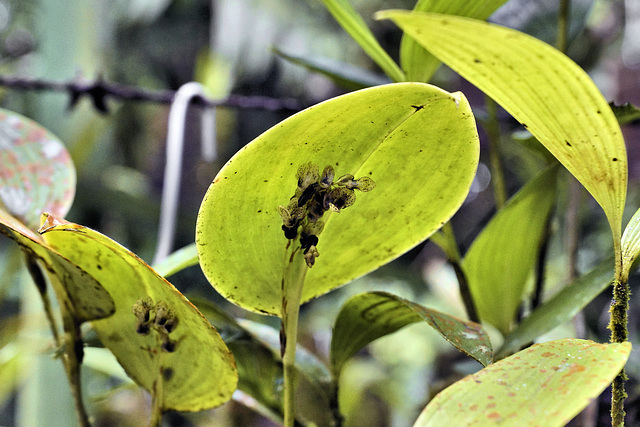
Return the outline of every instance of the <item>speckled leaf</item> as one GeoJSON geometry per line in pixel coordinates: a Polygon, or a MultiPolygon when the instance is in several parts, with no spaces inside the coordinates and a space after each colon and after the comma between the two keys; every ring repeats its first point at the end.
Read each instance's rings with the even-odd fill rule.
{"type": "Polygon", "coordinates": [[[476,238],[465,255],[462,266],[467,278],[472,297],[481,320],[489,322],[505,334],[509,332],[524,293],[527,280],[532,270],[545,234],[546,226],[556,195],[555,191],[557,167],[552,166],[541,173],[521,189],[491,220],[476,238]]]}
{"type": "Polygon", "coordinates": [[[41,213],[47,211],[63,217],[68,211],[74,198],[76,180],[75,169],[69,154],[61,141],[41,126],[29,119],[13,112],[0,109],[0,206],[34,230],[39,227],[41,213]]]}
{"type": "Polygon", "coordinates": [[[0,209],[0,231],[10,237],[31,257],[43,263],[49,273],[50,282],[60,305],[65,307],[74,317],[79,322],[103,318],[112,314],[115,310],[115,305],[109,293],[88,273],[80,268],[46,244],[42,237],[2,209],[0,209]]]}
{"type": "Polygon", "coordinates": [[[627,159],[626,150],[619,124],[609,105],[589,76],[568,57],[546,43],[520,32],[469,18],[402,11],[383,11],[376,16],[382,19],[392,19],[396,24],[439,59],[490,96],[536,137],[587,189],[604,210],[612,230],[614,242],[619,242],[621,237],[621,220],[626,198],[627,180],[627,159]]]}
{"type": "Polygon", "coordinates": [[[625,228],[622,239],[622,251],[623,263],[622,267],[624,272],[628,276],[633,263],[640,253],[640,209],[638,209],[625,228]]]}
{"type": "Polygon", "coordinates": [[[323,294],[356,278],[395,258],[427,238],[456,212],[467,194],[477,166],[479,148],[475,122],[466,99],[462,94],[445,92],[433,86],[417,83],[404,83],[381,86],[351,93],[316,105],[293,116],[270,129],[238,152],[221,170],[210,187],[200,208],[196,230],[196,241],[202,269],[215,288],[228,299],[247,309],[275,315],[281,315],[283,265],[287,240],[283,232],[278,206],[288,204],[297,187],[296,173],[300,166],[312,161],[321,169],[332,164],[336,177],[346,174],[372,178],[377,185],[372,191],[358,194],[355,204],[339,213],[326,212],[323,218],[326,224],[317,245],[320,256],[307,274],[302,294],[302,302],[323,294]]]}
{"type": "Polygon", "coordinates": [[[492,347],[488,336],[482,327],[478,324],[462,320],[385,292],[371,292],[353,296],[347,300],[341,309],[335,322],[330,354],[331,358],[331,365],[334,376],[338,377],[345,362],[364,346],[379,338],[392,333],[407,325],[422,321],[426,322],[448,341],[458,349],[486,366],[492,362],[492,347]]]}
{"type": "Polygon", "coordinates": [[[49,245],[96,278],[115,299],[116,311],[111,317],[93,322],[93,326],[103,344],[111,350],[127,373],[136,383],[150,391],[163,379],[163,395],[162,406],[164,410],[195,411],[212,408],[229,400],[237,385],[237,373],[232,355],[215,329],[185,297],[134,254],[107,237],[95,231],[79,225],[67,223],[50,215],[41,230],[43,238],[49,245]],[[148,297],[155,308],[164,305],[176,315],[169,315],[165,318],[175,318],[178,322],[165,335],[167,340],[157,333],[153,321],[148,334],[137,333],[141,324],[131,309],[139,300],[148,297]]]}
{"type": "MultiPolygon", "coordinates": [[[[402,37],[400,48],[400,60],[402,68],[406,75],[408,81],[428,82],[441,63],[442,62],[430,53],[405,32],[402,37]]],[[[413,10],[420,12],[427,12],[462,16],[485,20],[507,0],[479,0],[475,1],[461,0],[418,0],[413,10]]]]}
{"type": "Polygon", "coordinates": [[[590,302],[610,285],[614,276],[613,267],[613,258],[606,260],[595,268],[568,285],[541,306],[535,310],[515,327],[506,337],[502,345],[496,354],[496,358],[500,359],[513,353],[555,328],[571,320],[576,315],[590,302]]]}
{"type": "Polygon", "coordinates": [[[547,427],[564,426],[606,388],[623,367],[631,351],[631,343],[611,344],[600,344],[584,340],[566,339],[537,344],[461,380],[439,393],[425,408],[414,425],[415,427],[466,426],[543,426],[547,427]]]}

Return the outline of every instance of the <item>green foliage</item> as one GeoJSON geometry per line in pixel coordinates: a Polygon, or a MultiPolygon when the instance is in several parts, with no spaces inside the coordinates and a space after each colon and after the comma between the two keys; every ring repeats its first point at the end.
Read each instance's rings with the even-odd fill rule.
{"type": "MultiPolygon", "coordinates": [[[[0,315],[0,403],[19,393],[21,403],[47,379],[26,359],[47,347],[62,361],[80,426],[87,426],[110,397],[95,398],[96,388],[118,396],[114,378],[129,388],[135,383],[152,396],[151,425],[161,425],[164,411],[197,412],[218,406],[232,399],[286,427],[384,424],[383,410],[399,425],[564,425],[612,383],[611,419],[616,427],[624,423],[625,365],[637,336],[627,328],[630,300],[629,276],[640,251],[640,209],[621,233],[627,188],[627,156],[620,125],[638,123],[637,107],[609,105],[587,73],[565,54],[528,34],[484,22],[504,1],[417,0],[412,11],[381,11],[375,17],[392,20],[402,31],[398,67],[388,46],[393,25],[369,27],[350,0],[324,0],[315,6],[296,6],[280,16],[281,22],[309,27],[303,35],[336,55],[331,59],[287,49],[269,51],[284,60],[322,74],[352,92],[325,100],[283,120],[261,121],[216,106],[220,160],[214,167],[198,164],[189,172],[192,207],[187,196],[178,228],[187,245],[153,267],[107,235],[61,218],[69,214],[91,222],[117,236],[121,222],[131,222],[144,250],[156,207],[149,163],[150,144],[133,153],[136,130],[164,120],[165,112],[136,117],[128,106],[116,111],[118,128],[89,119],[78,128],[74,154],[81,174],[76,188],[76,170],[63,143],[37,123],[9,110],[0,110],[0,231],[16,242],[41,299],[45,316],[27,310],[31,297],[17,284],[13,250],[0,245],[0,267],[8,272],[0,289],[0,307],[18,307],[0,315]],[[592,226],[578,246],[584,264],[595,264],[594,256],[606,261],[580,276],[569,238],[579,230],[577,196],[566,197],[567,186],[556,162],[564,166],[591,194],[604,211],[613,235],[613,255],[599,242],[600,227],[592,226]],[[613,282],[609,345],[573,338],[537,343],[597,302],[596,297],[613,282]],[[478,88],[530,132],[530,150],[518,150],[495,103],[487,105],[487,115],[463,95],[426,84],[442,62],[478,88]],[[306,12],[324,6],[346,33],[313,32],[306,12]],[[337,49],[347,34],[394,84],[367,68],[367,61],[345,64],[348,48],[337,49]],[[421,245],[429,238],[443,251],[459,285],[450,285],[430,247],[421,245]],[[474,112],[489,135],[489,169],[479,162],[481,149],[474,112]],[[494,203],[481,188],[490,170],[497,213],[483,218],[494,203]],[[32,342],[36,326],[48,323],[53,340],[32,342]],[[434,330],[452,345],[414,333],[420,325],[434,330]],[[191,302],[164,277],[201,294],[191,302]],[[109,155],[109,138],[120,139],[122,153],[109,155]],[[548,298],[528,301],[534,269],[537,294],[548,298]],[[81,363],[89,358],[89,381],[81,379],[81,363]],[[112,193],[96,191],[91,181],[104,181],[112,193]],[[128,164],[105,170],[119,154],[128,164]],[[428,371],[430,399],[416,390],[424,390],[428,371]],[[437,291],[425,291],[421,274],[437,291]],[[77,190],[77,212],[68,213],[77,190]],[[382,337],[400,345],[386,349],[382,337]],[[253,141],[237,149],[248,133],[253,141]],[[90,383],[90,400],[81,384],[90,383]],[[484,332],[490,324],[501,334],[484,332]],[[557,232],[567,232],[566,245],[557,232]]],[[[270,32],[254,29],[251,12],[267,23],[274,17],[264,5],[255,12],[243,2],[215,2],[217,40],[226,40],[229,19],[240,44],[253,47],[251,52],[199,45],[185,61],[195,62],[195,74],[216,100],[242,107],[261,105],[271,110],[278,101],[260,96],[247,103],[232,93],[252,77],[246,59],[268,41],[240,40],[242,24],[250,38],[270,32]]],[[[235,406],[190,417],[192,423],[249,424],[235,406]]],[[[87,95],[101,113],[112,111],[99,84],[84,91],[81,83],[70,86],[72,108],[87,95]]],[[[579,33],[562,7],[557,23],[534,11],[533,16],[557,31],[558,47],[579,33]]],[[[180,28],[161,33],[183,52],[183,28],[198,32],[190,13],[180,28]]],[[[145,80],[156,65],[174,61],[165,51],[137,63],[145,80]]],[[[157,5],[146,19],[159,21],[193,5],[157,5]]],[[[305,81],[286,93],[317,99],[320,86],[305,81]]],[[[136,34],[133,14],[127,13],[126,38],[136,34]]],[[[45,122],[59,113],[48,104],[45,122]]],[[[140,140],[157,140],[148,129],[140,140]]],[[[162,45],[151,36],[144,46],[162,45]]],[[[38,399],[38,418],[46,411],[38,399]]]]}
{"type": "Polygon", "coordinates": [[[374,191],[356,196],[356,204],[343,212],[329,212],[317,246],[320,256],[313,268],[309,269],[302,293],[302,303],[325,293],[392,260],[428,237],[453,215],[466,197],[478,160],[478,144],[474,121],[465,98],[460,93],[450,94],[432,86],[414,83],[406,83],[372,88],[332,99],[297,114],[264,133],[234,156],[218,174],[206,195],[198,216],[196,241],[203,270],[215,288],[228,299],[247,309],[275,315],[281,315],[283,261],[287,239],[283,234],[278,206],[287,205],[296,188],[296,174],[300,166],[310,162],[320,166],[333,165],[337,176],[349,173],[356,177],[369,176],[377,183],[374,191]]]}

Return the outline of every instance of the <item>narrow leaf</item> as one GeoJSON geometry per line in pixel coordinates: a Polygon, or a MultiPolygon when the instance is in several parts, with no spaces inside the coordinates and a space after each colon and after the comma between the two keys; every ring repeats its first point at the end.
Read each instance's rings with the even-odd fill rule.
{"type": "Polygon", "coordinates": [[[420,305],[394,295],[383,292],[372,292],[357,295],[346,301],[339,313],[335,323],[331,347],[331,365],[335,378],[339,377],[342,368],[345,362],[366,345],[379,338],[392,333],[407,325],[421,321],[425,321],[432,327],[444,338],[461,351],[486,366],[492,362],[492,347],[488,336],[482,327],[475,323],[458,319],[454,317],[420,305]]]}
{"type": "Polygon", "coordinates": [[[403,83],[375,87],[335,98],[298,113],[267,131],[236,154],[221,170],[210,187],[200,208],[196,230],[196,241],[202,269],[213,286],[226,298],[247,309],[275,315],[281,315],[283,264],[285,251],[288,241],[283,232],[283,215],[297,187],[297,170],[309,163],[316,165],[319,174],[327,165],[333,166],[336,181],[348,174],[375,182],[375,188],[368,192],[358,192],[354,205],[339,212],[326,212],[317,248],[320,256],[307,274],[302,296],[303,302],[334,289],[392,260],[431,235],[456,212],[467,194],[477,166],[479,148],[474,119],[466,99],[460,93],[450,94],[427,84],[403,83]]]}
{"type": "Polygon", "coordinates": [[[197,252],[195,243],[184,247],[170,254],[169,256],[159,263],[153,266],[153,269],[160,275],[164,277],[170,276],[184,269],[198,264],[197,252]]]}
{"type": "Polygon", "coordinates": [[[311,71],[318,72],[324,75],[343,88],[350,90],[356,90],[389,83],[389,79],[363,68],[339,61],[315,56],[303,56],[286,53],[279,49],[274,49],[275,53],[287,60],[295,64],[300,65],[311,71]]]}
{"type": "Polygon", "coordinates": [[[541,173],[518,192],[492,219],[476,238],[463,259],[462,267],[467,276],[468,284],[480,318],[494,325],[504,334],[508,333],[524,294],[526,281],[532,270],[545,234],[546,226],[555,198],[556,174],[558,169],[552,166],[541,173]]]}
{"type": "MultiPolygon", "coordinates": [[[[406,75],[408,81],[428,82],[441,63],[440,60],[435,57],[405,32],[402,37],[400,48],[400,60],[402,68],[406,75]]],[[[481,20],[485,20],[507,0],[481,0],[477,1],[459,0],[418,0],[413,10],[419,12],[428,12],[469,17],[481,20]]]]}
{"type": "Polygon", "coordinates": [[[414,425],[415,427],[489,425],[515,425],[519,426],[536,425],[551,427],[565,425],[605,389],[624,366],[631,350],[631,343],[611,344],[600,344],[584,340],[566,339],[537,344],[490,366],[457,382],[440,393],[427,405],[414,425]]]}
{"type": "Polygon", "coordinates": [[[75,169],[69,154],[60,140],[38,124],[27,118],[11,111],[0,109],[0,206],[32,229],[37,229],[40,223],[40,216],[44,210],[62,216],[68,212],[74,197],[76,180],[75,169]]]}
{"type": "Polygon", "coordinates": [[[567,286],[534,311],[514,328],[505,338],[504,342],[496,355],[497,360],[513,353],[542,335],[569,321],[597,296],[609,286],[613,278],[613,265],[612,260],[608,259],[589,272],[567,286]]]}
{"type": "Polygon", "coordinates": [[[401,82],[406,80],[404,74],[400,68],[380,45],[362,18],[354,9],[349,0],[322,0],[325,6],[343,28],[363,49],[394,82],[401,82]]]}
{"type": "Polygon", "coordinates": [[[610,107],[590,77],[568,57],[546,43],[520,32],[473,19],[424,13],[411,13],[404,11],[383,11],[376,16],[381,19],[391,19],[407,33],[438,58],[495,100],[538,139],[587,189],[604,210],[612,230],[615,243],[621,239],[621,220],[625,202],[627,183],[627,154],[620,127],[610,107]]]}
{"type": "Polygon", "coordinates": [[[217,332],[192,304],[168,282],[132,253],[109,238],[91,229],[62,221],[50,215],[41,230],[44,239],[49,245],[96,278],[100,283],[114,297],[116,312],[109,318],[93,322],[93,326],[103,344],[111,350],[129,376],[137,383],[151,392],[162,382],[163,394],[162,406],[164,410],[195,411],[212,408],[229,400],[237,385],[237,373],[233,357],[217,332]]]}

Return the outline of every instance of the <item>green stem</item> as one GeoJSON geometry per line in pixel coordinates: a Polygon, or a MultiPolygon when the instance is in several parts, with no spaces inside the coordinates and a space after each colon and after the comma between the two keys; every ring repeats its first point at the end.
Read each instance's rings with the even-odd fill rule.
{"type": "Polygon", "coordinates": [[[556,40],[556,46],[559,51],[565,52],[567,45],[567,39],[569,23],[569,18],[570,0],[561,0],[559,5],[558,24],[558,32],[556,40]]]}
{"type": "MultiPolygon", "coordinates": [[[[615,273],[615,278],[613,284],[613,298],[610,310],[610,319],[609,328],[611,332],[610,342],[615,343],[622,343],[628,341],[628,314],[630,294],[628,279],[628,269],[623,268],[620,232],[616,236],[614,232],[615,273]]],[[[625,418],[624,402],[627,395],[625,388],[625,382],[628,378],[623,368],[613,381],[612,386],[612,401],[611,408],[612,426],[616,427],[620,427],[624,426],[624,416],[625,418]]]]}
{"type": "Polygon", "coordinates": [[[505,184],[504,173],[500,157],[500,129],[497,114],[497,103],[487,96],[485,96],[485,104],[487,109],[488,117],[484,127],[488,137],[490,162],[491,179],[497,210],[505,205],[507,198],[507,193],[505,184]]]}
{"type": "Polygon", "coordinates": [[[296,379],[295,362],[297,342],[297,333],[300,305],[303,286],[308,268],[304,260],[303,254],[299,247],[289,241],[285,255],[282,285],[282,316],[281,349],[284,379],[284,427],[293,427],[295,423],[295,389],[296,379]]]}

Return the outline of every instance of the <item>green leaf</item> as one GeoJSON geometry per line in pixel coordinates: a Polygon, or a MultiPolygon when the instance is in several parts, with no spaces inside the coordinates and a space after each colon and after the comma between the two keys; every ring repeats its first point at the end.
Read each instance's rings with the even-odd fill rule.
{"type": "Polygon", "coordinates": [[[375,16],[380,19],[391,19],[409,35],[438,58],[495,100],[538,139],[585,187],[602,207],[607,217],[613,233],[614,242],[619,242],[621,237],[621,219],[625,203],[627,183],[627,155],[620,127],[610,107],[590,77],[568,57],[546,43],[520,32],[473,19],[424,13],[411,13],[404,11],[383,11],[375,16]]]}
{"type": "Polygon", "coordinates": [[[631,351],[631,343],[611,344],[600,344],[584,340],[567,339],[537,344],[461,380],[439,393],[425,408],[414,425],[414,427],[488,425],[537,425],[549,427],[564,426],[606,388],[623,367],[631,351]]]}
{"type": "Polygon", "coordinates": [[[373,178],[377,187],[368,193],[358,193],[355,204],[339,213],[326,212],[325,225],[317,246],[320,256],[307,274],[302,296],[304,302],[344,284],[388,262],[427,238],[453,215],[462,203],[470,187],[477,165],[479,148],[475,123],[466,98],[460,93],[450,94],[428,84],[404,83],[370,88],[329,100],[301,112],[273,127],[241,150],[223,167],[210,187],[201,206],[196,227],[196,241],[202,269],[213,286],[229,300],[247,309],[281,316],[284,254],[288,241],[283,232],[278,206],[288,204],[297,187],[296,173],[300,166],[312,162],[322,168],[332,164],[337,177],[344,174],[373,178]]]}
{"type": "Polygon", "coordinates": [[[0,231],[8,236],[18,244],[28,256],[36,259],[43,263],[49,273],[50,282],[60,305],[72,311],[74,319],[80,322],[107,317],[114,313],[115,309],[114,301],[110,295],[93,276],[73,263],[49,246],[40,236],[2,209],[0,209],[0,231]]]}
{"type": "Polygon", "coordinates": [[[362,18],[354,9],[349,0],[322,0],[325,6],[343,28],[363,49],[394,82],[401,82],[406,80],[404,74],[400,68],[380,45],[362,18]]]}
{"type": "Polygon", "coordinates": [[[504,334],[508,333],[524,294],[526,281],[532,270],[545,234],[546,226],[555,198],[556,177],[558,168],[553,166],[548,168],[522,188],[492,219],[476,238],[464,257],[462,264],[477,311],[481,319],[490,323],[504,334]]]}
{"type": "MultiPolygon", "coordinates": [[[[234,355],[238,368],[239,378],[238,389],[249,395],[266,408],[282,422],[282,399],[281,386],[283,379],[283,372],[278,331],[269,326],[245,320],[238,322],[212,303],[201,299],[192,300],[207,318],[221,333],[225,341],[234,355]]],[[[296,403],[298,407],[297,412],[299,418],[314,422],[318,425],[329,425],[331,390],[331,376],[326,367],[312,354],[298,345],[296,359],[296,377],[298,384],[295,388],[306,391],[299,394],[296,403]]]]}
{"type": "Polygon", "coordinates": [[[638,209],[633,216],[627,225],[622,236],[622,269],[626,277],[628,277],[632,265],[640,253],[640,209],[638,209]]]}
{"type": "Polygon", "coordinates": [[[172,253],[166,258],[159,263],[153,266],[153,269],[160,275],[164,277],[170,276],[184,269],[198,264],[197,252],[195,242],[172,253]]]}
{"type": "MultiPolygon", "coordinates": [[[[400,62],[408,81],[428,82],[442,62],[430,53],[405,32],[402,37],[400,48],[400,62]]],[[[479,1],[457,0],[418,0],[413,10],[417,12],[428,12],[468,17],[481,20],[485,20],[507,0],[483,0],[479,1]]]]}
{"type": "Polygon", "coordinates": [[[150,392],[157,390],[158,384],[162,383],[162,406],[163,410],[196,411],[212,408],[229,400],[237,385],[237,371],[231,354],[218,333],[187,299],[139,258],[109,238],[91,229],[74,224],[62,222],[50,215],[41,231],[44,239],[49,245],[96,278],[114,299],[117,311],[110,317],[92,323],[103,344],[111,350],[129,376],[138,384],[150,392]],[[149,298],[146,312],[151,320],[142,323],[142,316],[134,315],[134,306],[139,312],[144,308],[139,300],[149,298]]]}
{"type": "Polygon", "coordinates": [[[504,342],[496,355],[497,360],[511,354],[551,330],[569,321],[577,314],[590,302],[610,285],[614,275],[612,259],[608,259],[589,272],[568,285],[538,308],[516,326],[505,338],[504,342]]]}
{"type": "Polygon", "coordinates": [[[274,49],[275,53],[285,59],[293,63],[304,67],[311,71],[318,72],[326,76],[342,87],[349,90],[355,90],[390,83],[387,78],[360,67],[355,66],[345,62],[314,56],[301,56],[289,54],[278,49],[274,49]]]}
{"type": "Polygon", "coordinates": [[[46,211],[63,217],[70,208],[75,192],[76,175],[73,163],[66,149],[60,140],[38,124],[27,118],[11,111],[0,109],[0,206],[32,229],[37,229],[40,224],[40,215],[46,211]]]}
{"type": "Polygon", "coordinates": [[[486,366],[492,362],[492,347],[488,336],[482,327],[475,323],[458,319],[454,317],[420,305],[394,295],[384,292],[370,292],[353,296],[345,302],[336,319],[331,346],[331,364],[334,375],[337,379],[345,362],[366,345],[379,338],[392,333],[407,325],[422,321],[426,322],[448,341],[461,351],[486,366]]]}
{"type": "Polygon", "coordinates": [[[610,105],[618,121],[621,125],[628,124],[638,120],[640,120],[640,109],[632,104],[628,103],[621,105],[617,105],[612,102],[611,101],[610,105]]]}

